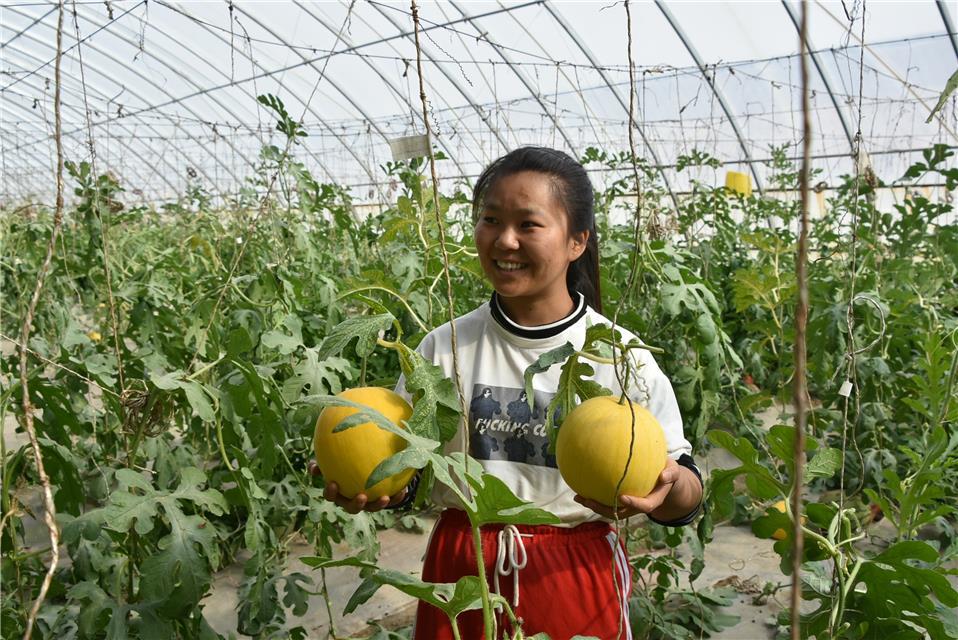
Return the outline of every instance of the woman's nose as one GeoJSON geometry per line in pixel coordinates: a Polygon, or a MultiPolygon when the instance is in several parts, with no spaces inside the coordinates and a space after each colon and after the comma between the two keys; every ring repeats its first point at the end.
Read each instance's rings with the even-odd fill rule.
{"type": "Polygon", "coordinates": [[[495,244],[497,248],[513,250],[518,249],[518,237],[514,230],[507,227],[502,229],[496,238],[495,244]]]}

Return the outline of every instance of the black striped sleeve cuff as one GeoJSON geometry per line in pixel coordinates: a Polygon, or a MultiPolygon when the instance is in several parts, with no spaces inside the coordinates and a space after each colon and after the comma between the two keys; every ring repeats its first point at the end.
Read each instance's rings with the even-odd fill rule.
{"type": "MultiPolygon", "coordinates": [[[[688,525],[695,519],[702,507],[701,501],[692,512],[681,518],[669,521],[660,521],[650,515],[648,516],[651,521],[662,526],[677,527],[688,525]]],[[[682,454],[676,461],[679,465],[687,468],[691,470],[702,484],[704,489],[704,484],[701,473],[691,456],[687,454],[682,454]]]]}

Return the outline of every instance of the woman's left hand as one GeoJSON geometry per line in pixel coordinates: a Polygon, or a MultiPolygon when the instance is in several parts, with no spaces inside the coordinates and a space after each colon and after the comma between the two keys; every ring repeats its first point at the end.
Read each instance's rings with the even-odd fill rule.
{"type": "Polygon", "coordinates": [[[649,514],[662,506],[676,482],[681,478],[681,468],[674,459],[667,458],[666,465],[660,474],[652,491],[645,497],[619,495],[619,507],[616,509],[580,495],[575,496],[575,501],[603,516],[610,519],[625,519],[641,513],[649,514]]]}

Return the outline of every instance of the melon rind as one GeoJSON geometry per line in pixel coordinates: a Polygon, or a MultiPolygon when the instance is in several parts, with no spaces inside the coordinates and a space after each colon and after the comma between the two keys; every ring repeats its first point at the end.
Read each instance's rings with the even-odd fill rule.
{"type": "MultiPolygon", "coordinates": [[[[415,473],[415,469],[408,469],[385,479],[367,489],[365,485],[372,472],[381,462],[404,449],[407,444],[404,439],[383,429],[371,422],[363,423],[337,433],[332,432],[344,419],[356,413],[356,408],[329,406],[324,408],[317,420],[314,437],[314,450],[321,473],[328,482],[337,482],[341,496],[351,499],[360,493],[365,493],[368,501],[373,502],[383,496],[394,496],[406,487],[415,473]]],[[[359,387],[341,392],[338,397],[375,409],[394,424],[400,425],[412,415],[412,409],[406,400],[391,390],[378,387],[359,387]]]]}
{"type": "MultiPolygon", "coordinates": [[[[616,488],[626,466],[629,454],[631,413],[627,402],[620,404],[614,396],[599,396],[585,401],[572,410],[559,427],[556,445],[557,466],[564,480],[575,493],[609,506],[617,503],[616,488]]],[[[629,470],[618,492],[619,495],[645,497],[652,491],[666,463],[667,450],[664,432],[658,420],[647,410],[633,401],[632,405],[635,415],[635,437],[629,470]]]]}

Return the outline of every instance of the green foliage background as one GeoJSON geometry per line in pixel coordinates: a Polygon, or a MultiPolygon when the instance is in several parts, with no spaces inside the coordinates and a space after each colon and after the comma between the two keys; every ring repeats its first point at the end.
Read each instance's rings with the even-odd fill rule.
{"type": "MultiPolygon", "coordinates": [[[[304,615],[309,593],[322,589],[321,575],[290,572],[286,562],[293,539],[306,539],[322,557],[344,540],[364,563],[376,563],[376,527],[417,526],[414,517],[392,513],[351,517],[321,498],[321,482],[306,475],[317,408],[307,397],[361,384],[394,385],[400,371],[397,353],[346,333],[333,353],[322,345],[347,320],[391,312],[384,335],[411,345],[448,318],[435,206],[445,219],[457,315],[485,302],[488,292],[470,240],[472,224],[466,186],[434,202],[419,160],[382,167],[400,188],[395,203],[377,214],[359,218],[346,189],[317,182],[303,164],[277,147],[265,147],[259,169],[235,201],[220,203],[196,183],[180,200],[158,208],[124,206],[124,185],[82,163],[68,166],[78,203],[69,211],[30,341],[30,389],[67,555],[40,618],[39,635],[52,638],[216,638],[199,607],[217,569],[243,558],[239,632],[256,638],[305,637],[305,629],[287,626],[286,609],[304,615]]],[[[820,602],[808,619],[807,635],[821,637],[958,637],[958,594],[940,576],[956,553],[958,410],[955,379],[958,323],[958,229],[950,206],[912,192],[890,212],[874,207],[877,178],[848,176],[828,200],[828,215],[814,220],[810,269],[809,384],[815,405],[810,428],[819,448],[809,465],[809,532],[827,541],[808,556],[807,598],[820,602]],[[897,531],[880,555],[856,547],[867,503],[878,505],[897,531]],[[908,606],[908,620],[896,619],[882,590],[908,606]],[[847,378],[856,386],[849,401],[836,392],[847,378]],[[839,620],[828,619],[838,602],[845,607],[839,620]]],[[[797,199],[740,195],[697,183],[676,214],[658,205],[666,201],[654,174],[643,165],[643,245],[634,245],[631,157],[590,148],[582,161],[611,175],[596,197],[606,306],[620,306],[620,322],[666,353],[658,358],[673,382],[689,436],[701,456],[709,446],[724,446],[743,466],[711,476],[707,515],[689,532],[644,528],[632,543],[664,547],[668,553],[635,561],[655,578],[632,596],[637,637],[683,638],[690,628],[706,634],[735,622],[720,612],[729,594],[682,587],[685,573],[697,576],[716,523],[749,521],[760,538],[789,525],[789,515],[765,508],[791,490],[789,427],[759,430],[756,412],[790,396],[793,360],[797,199]],[[621,299],[632,255],[638,249],[640,277],[633,297],[621,299]],[[694,551],[689,567],[674,552],[684,540],[694,551]]],[[[29,450],[3,444],[1,635],[17,638],[44,573],[44,550],[24,546],[37,480],[29,450]]],[[[0,331],[7,346],[15,340],[52,228],[52,211],[29,206],[4,210],[0,331]]],[[[895,183],[906,186],[929,174],[958,187],[952,151],[939,145],[895,183]]],[[[17,353],[3,355],[0,414],[21,414],[17,353]]],[[[788,189],[799,183],[783,149],[776,149],[772,184],[788,189]]],[[[703,153],[683,160],[683,171],[720,164],[703,153]]],[[[281,130],[293,139],[306,134],[281,116],[281,130]]],[[[790,542],[775,543],[787,572],[790,542]]]]}

